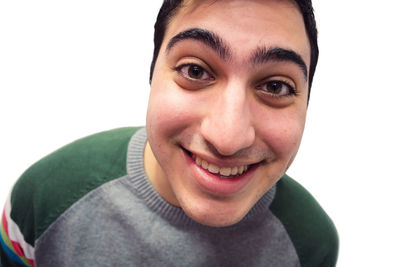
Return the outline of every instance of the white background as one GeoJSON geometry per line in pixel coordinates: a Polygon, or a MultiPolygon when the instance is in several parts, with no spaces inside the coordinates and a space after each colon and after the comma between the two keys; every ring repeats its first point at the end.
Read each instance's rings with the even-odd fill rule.
{"type": "MultiPolygon", "coordinates": [[[[371,1],[354,0],[322,1],[314,1],[320,36],[320,59],[313,86],[307,124],[302,146],[289,174],[297,179],[311,191],[335,222],[340,236],[340,252],[338,266],[400,266],[399,250],[400,232],[399,208],[400,200],[398,192],[400,175],[398,169],[400,142],[399,118],[400,106],[399,30],[398,7],[393,0],[371,1]]],[[[148,76],[153,47],[152,43],[153,25],[161,1],[122,1],[86,0],[54,1],[0,1],[0,202],[4,203],[7,193],[20,174],[32,163],[61,146],[78,138],[100,131],[123,126],[144,125],[147,99],[149,93],[148,76]]]]}

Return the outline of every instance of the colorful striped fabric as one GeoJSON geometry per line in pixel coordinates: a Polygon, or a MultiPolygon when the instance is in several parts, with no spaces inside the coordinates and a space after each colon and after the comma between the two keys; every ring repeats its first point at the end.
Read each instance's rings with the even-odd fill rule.
{"type": "Polygon", "coordinates": [[[11,211],[10,196],[9,196],[2,214],[1,225],[1,233],[0,240],[1,246],[3,250],[8,256],[11,260],[23,266],[31,267],[35,266],[34,255],[34,248],[24,240],[24,238],[17,224],[11,219],[10,215],[11,211]]]}

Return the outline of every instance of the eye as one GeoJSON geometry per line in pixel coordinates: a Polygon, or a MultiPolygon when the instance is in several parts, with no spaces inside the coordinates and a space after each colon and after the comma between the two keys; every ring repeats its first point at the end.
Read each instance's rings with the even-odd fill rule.
{"type": "Polygon", "coordinates": [[[257,89],[261,90],[266,93],[275,97],[283,97],[297,94],[295,89],[292,86],[285,82],[277,80],[272,80],[274,81],[268,81],[264,83],[257,87],[257,89]]]}
{"type": "Polygon", "coordinates": [[[178,66],[176,69],[182,76],[190,80],[197,81],[207,81],[214,80],[214,77],[211,75],[203,68],[198,65],[194,64],[183,64],[185,65],[178,66]]]}

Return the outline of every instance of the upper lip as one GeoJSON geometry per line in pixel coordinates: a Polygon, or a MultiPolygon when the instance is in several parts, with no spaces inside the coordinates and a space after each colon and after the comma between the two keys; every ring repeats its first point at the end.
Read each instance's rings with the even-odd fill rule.
{"type": "Polygon", "coordinates": [[[252,160],[237,158],[231,158],[227,157],[223,159],[208,155],[203,153],[193,152],[187,149],[183,148],[184,150],[192,156],[197,156],[211,164],[213,164],[219,167],[226,168],[232,168],[242,166],[248,166],[263,162],[261,161],[263,160],[252,160]]]}

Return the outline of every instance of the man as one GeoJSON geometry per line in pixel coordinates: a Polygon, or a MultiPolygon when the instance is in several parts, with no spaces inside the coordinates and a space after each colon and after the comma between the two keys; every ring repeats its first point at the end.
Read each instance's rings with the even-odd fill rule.
{"type": "Polygon", "coordinates": [[[155,26],[155,47],[151,73],[151,91],[148,108],[146,128],[124,128],[101,133],[77,141],[44,158],[25,172],[15,186],[5,208],[2,219],[1,261],[4,266],[171,266],[334,266],[337,258],[337,235],[332,222],[307,191],[285,174],[297,152],[304,127],[310,88],[318,56],[315,23],[310,2],[286,0],[204,0],[169,1],[165,0],[155,26]]]}

